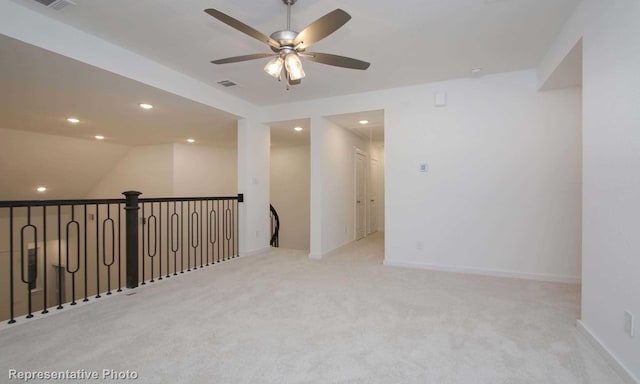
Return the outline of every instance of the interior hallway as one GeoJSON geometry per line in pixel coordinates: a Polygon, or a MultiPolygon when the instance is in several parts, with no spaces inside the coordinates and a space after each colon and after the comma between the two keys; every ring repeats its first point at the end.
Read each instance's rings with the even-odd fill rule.
{"type": "Polygon", "coordinates": [[[579,314],[579,286],[386,267],[382,266],[383,236],[377,233],[319,261],[309,260],[305,252],[275,249],[267,254],[239,259],[138,288],[133,296],[119,295],[104,301],[15,326],[0,332],[0,372],[6,377],[8,370],[137,370],[139,383],[503,383],[622,383],[600,355],[576,332],[575,321],[579,314]]]}

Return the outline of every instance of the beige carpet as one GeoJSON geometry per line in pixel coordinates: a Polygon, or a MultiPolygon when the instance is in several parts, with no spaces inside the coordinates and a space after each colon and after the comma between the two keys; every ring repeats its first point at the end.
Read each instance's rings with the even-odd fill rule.
{"type": "Polygon", "coordinates": [[[303,252],[276,250],[268,254],[235,260],[140,288],[132,296],[122,295],[0,331],[0,382],[7,382],[9,368],[21,371],[96,370],[137,371],[137,383],[459,383],[487,384],[510,383],[589,383],[623,383],[574,328],[579,312],[579,291],[578,286],[384,267],[382,263],[383,236],[375,235],[320,261],[309,261],[303,252]]]}

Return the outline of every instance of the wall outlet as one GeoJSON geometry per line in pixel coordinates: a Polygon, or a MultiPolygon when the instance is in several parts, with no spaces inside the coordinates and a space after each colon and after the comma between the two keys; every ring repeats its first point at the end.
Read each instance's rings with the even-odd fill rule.
{"type": "Polygon", "coordinates": [[[634,317],[630,312],[626,311],[625,310],[624,317],[625,321],[624,323],[624,327],[625,333],[629,335],[630,337],[634,337],[635,336],[634,317]]]}
{"type": "Polygon", "coordinates": [[[416,249],[418,250],[422,250],[424,246],[423,241],[416,241],[416,249]]]}
{"type": "Polygon", "coordinates": [[[260,231],[258,230],[256,230],[256,238],[258,239],[260,236],[260,231]]]}

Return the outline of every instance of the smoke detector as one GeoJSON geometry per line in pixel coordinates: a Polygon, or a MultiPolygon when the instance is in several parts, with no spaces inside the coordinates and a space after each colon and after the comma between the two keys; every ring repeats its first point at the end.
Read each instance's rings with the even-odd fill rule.
{"type": "Polygon", "coordinates": [[[77,4],[70,0],[34,0],[37,2],[44,5],[57,11],[61,10],[67,6],[70,5],[77,5],[77,4]]]}

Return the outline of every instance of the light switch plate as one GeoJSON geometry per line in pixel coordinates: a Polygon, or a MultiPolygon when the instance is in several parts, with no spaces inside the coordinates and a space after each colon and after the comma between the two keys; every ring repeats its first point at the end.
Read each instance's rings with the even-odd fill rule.
{"type": "Polygon", "coordinates": [[[629,335],[630,337],[634,337],[635,335],[634,319],[633,315],[629,312],[625,310],[624,317],[625,321],[624,326],[625,333],[629,335]]]}
{"type": "Polygon", "coordinates": [[[447,105],[447,93],[445,92],[436,92],[434,98],[434,103],[435,107],[443,107],[447,105]]]}

